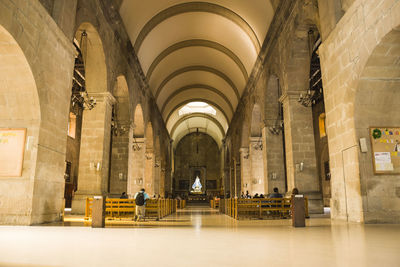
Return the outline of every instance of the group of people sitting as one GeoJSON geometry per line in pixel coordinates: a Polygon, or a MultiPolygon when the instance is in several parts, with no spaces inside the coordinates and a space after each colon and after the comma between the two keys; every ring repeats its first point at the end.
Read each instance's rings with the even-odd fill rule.
{"type": "MultiPolygon", "coordinates": [[[[273,187],[273,192],[269,194],[266,196],[263,194],[259,194],[257,193],[253,196],[250,195],[248,190],[247,190],[245,195],[242,191],[241,198],[245,198],[249,199],[254,198],[281,198],[285,197],[280,193],[279,194],[279,190],[276,186],[274,189],[273,187]]],[[[299,193],[297,188],[294,188],[292,191],[292,195],[295,195],[299,193]]]]}

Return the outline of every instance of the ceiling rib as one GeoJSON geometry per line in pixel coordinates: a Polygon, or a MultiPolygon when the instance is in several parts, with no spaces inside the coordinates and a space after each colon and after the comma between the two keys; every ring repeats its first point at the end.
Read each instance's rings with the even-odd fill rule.
{"type": "Polygon", "coordinates": [[[234,22],[248,35],[252,42],[258,54],[261,46],[259,41],[254,31],[248,23],[240,16],[236,13],[229,9],[216,4],[204,2],[190,2],[176,5],[168,8],[160,12],[149,20],[146,24],[142,29],[136,39],[134,46],[134,50],[138,53],[146,36],[159,24],[165,20],[174,16],[185,13],[196,12],[203,12],[216,14],[224,17],[234,22]]]}
{"type": "Polygon", "coordinates": [[[228,123],[231,121],[225,112],[219,105],[212,101],[202,98],[194,98],[192,99],[183,101],[176,105],[168,114],[165,120],[167,122],[174,111],[175,111],[179,108],[191,102],[195,102],[199,101],[200,102],[204,102],[210,105],[215,107],[223,114],[225,118],[228,123]]]}
{"type": "Polygon", "coordinates": [[[240,96],[238,90],[236,86],[233,82],[227,75],[220,71],[216,69],[210,67],[204,66],[189,66],[177,70],[172,73],[165,78],[161,83],[156,92],[155,97],[154,95],[156,102],[158,98],[158,97],[161,92],[162,88],[172,79],[177,76],[184,73],[192,71],[203,71],[212,73],[218,76],[226,81],[232,88],[238,100],[240,100],[240,96]]]}
{"type": "Polygon", "coordinates": [[[217,125],[223,137],[225,134],[225,132],[222,126],[219,121],[210,115],[209,114],[201,113],[193,113],[185,115],[176,122],[171,130],[171,131],[170,135],[173,136],[177,127],[183,122],[189,119],[194,118],[201,117],[211,121],[217,125]]]}
{"type": "Polygon", "coordinates": [[[152,63],[147,72],[146,76],[148,81],[150,82],[151,76],[158,65],[162,60],[172,53],[178,50],[189,47],[205,47],[214,49],[223,53],[233,60],[239,68],[243,75],[245,81],[249,80],[248,79],[248,73],[244,65],[237,55],[229,49],[222,45],[216,42],[207,40],[199,39],[192,39],[176,43],[176,44],[172,45],[159,54],[152,63]]]}
{"type": "MultiPolygon", "coordinates": [[[[199,89],[203,89],[211,91],[217,94],[222,98],[225,100],[225,101],[229,106],[232,112],[233,113],[234,113],[234,109],[231,102],[229,100],[222,92],[215,88],[214,87],[202,84],[191,84],[193,85],[189,85],[182,87],[175,91],[170,95],[169,96],[163,104],[161,109],[161,113],[163,113],[165,108],[169,101],[179,94],[180,93],[189,90],[198,88],[199,89]]],[[[239,103],[239,98],[238,101],[239,103]]]]}

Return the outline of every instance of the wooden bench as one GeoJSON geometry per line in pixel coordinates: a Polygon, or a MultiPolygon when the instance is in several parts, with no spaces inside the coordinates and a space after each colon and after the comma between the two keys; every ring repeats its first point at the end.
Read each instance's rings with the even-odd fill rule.
{"type": "Polygon", "coordinates": [[[210,207],[214,209],[215,209],[219,208],[220,203],[220,199],[218,198],[213,198],[215,199],[211,199],[210,202],[210,207]]]}
{"type": "MultiPolygon", "coordinates": [[[[290,218],[291,202],[291,198],[270,198],[242,199],[234,199],[225,199],[225,214],[226,214],[236,219],[243,218],[257,218],[261,219],[266,218],[290,218]]],[[[306,217],[308,217],[308,201],[305,197],[306,217]]]]}
{"type": "Polygon", "coordinates": [[[176,209],[184,209],[186,206],[186,200],[182,199],[184,200],[181,199],[181,200],[178,199],[174,201],[176,201],[176,209]]]}
{"type": "MultiPolygon", "coordinates": [[[[135,201],[136,200],[132,199],[107,198],[106,201],[106,211],[105,209],[107,219],[119,219],[126,218],[133,219],[135,216],[136,206],[135,201]]],[[[148,199],[146,205],[146,218],[153,218],[160,219],[175,212],[176,212],[176,200],[168,199],[148,199]]],[[[85,215],[85,220],[91,219],[92,215],[92,208],[93,198],[86,198],[85,215]]]]}

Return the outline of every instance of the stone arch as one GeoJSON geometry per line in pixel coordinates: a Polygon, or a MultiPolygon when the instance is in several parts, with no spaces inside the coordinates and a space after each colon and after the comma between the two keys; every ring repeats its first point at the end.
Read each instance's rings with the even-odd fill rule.
{"type": "Polygon", "coordinates": [[[262,115],[261,108],[259,104],[255,103],[252,110],[251,121],[251,131],[250,133],[251,137],[261,137],[261,127],[262,119],[261,121],[262,115]]]}
{"type": "Polygon", "coordinates": [[[108,91],[107,82],[107,70],[104,50],[102,41],[96,29],[92,24],[88,22],[83,22],[78,28],[75,34],[75,38],[79,45],[82,52],[85,68],[86,87],[89,94],[92,93],[100,93],[108,91]]]}
{"type": "Polygon", "coordinates": [[[1,54],[0,109],[2,113],[0,117],[0,128],[23,128],[27,130],[24,146],[18,151],[24,151],[22,176],[18,178],[2,177],[0,183],[0,191],[2,206],[0,213],[0,224],[13,224],[28,225],[59,220],[63,205],[65,149],[62,145],[66,140],[69,98],[71,94],[70,82],[72,78],[73,56],[72,45],[55,23],[49,23],[51,19],[38,1],[34,1],[28,5],[24,2],[15,2],[11,5],[2,5],[0,20],[0,38],[1,54]],[[29,25],[30,21],[22,18],[29,18],[30,14],[35,14],[35,27],[30,27],[31,31],[26,31],[24,27],[29,25]],[[12,217],[4,214],[10,211],[14,212],[12,217]],[[10,118],[8,112],[14,109],[14,112],[10,118]],[[53,104],[51,100],[57,99],[57,105],[53,104]],[[63,67],[57,68],[60,63],[63,67]],[[6,87],[13,88],[8,91],[6,87]]]}
{"type": "Polygon", "coordinates": [[[146,137],[146,150],[153,150],[154,148],[154,140],[153,127],[151,122],[148,122],[146,126],[146,133],[145,131],[146,137]]]}
{"type": "Polygon", "coordinates": [[[156,163],[156,160],[154,148],[154,140],[153,127],[151,121],[149,121],[146,126],[145,135],[145,162],[144,167],[145,165],[144,172],[144,187],[146,191],[149,195],[153,196],[155,193],[155,169],[154,167],[156,163]]]}
{"type": "MultiPolygon", "coordinates": [[[[113,89],[113,95],[116,99],[115,108],[114,112],[117,120],[124,123],[128,123],[130,120],[130,107],[129,102],[130,104],[128,84],[124,75],[121,75],[117,77],[115,85],[113,89]]],[[[127,125],[122,125],[125,126],[127,125]]]]}
{"type": "MultiPolygon", "coordinates": [[[[384,36],[373,50],[366,63],[360,77],[354,99],[354,119],[356,139],[362,138],[371,139],[372,144],[380,142],[371,138],[369,127],[395,127],[400,125],[400,118],[398,115],[400,111],[398,103],[400,99],[400,26],[397,26],[384,36]]],[[[345,194],[346,192],[345,201],[346,211],[350,217],[353,210],[362,212],[365,222],[390,222],[392,223],[400,221],[400,209],[394,207],[390,200],[394,200],[398,196],[393,188],[400,188],[400,183],[396,176],[392,175],[388,172],[378,175],[374,172],[372,161],[374,152],[370,146],[368,152],[364,153],[358,152],[358,155],[354,155],[355,161],[358,157],[359,171],[358,175],[346,175],[345,194]],[[368,206],[362,203],[370,203],[368,206]]],[[[391,160],[394,165],[394,173],[399,172],[400,167],[396,167],[397,155],[392,153],[391,160]]],[[[387,147],[390,151],[394,151],[394,145],[390,143],[387,147]]],[[[385,139],[384,136],[379,139],[385,139]]]]}
{"type": "Polygon", "coordinates": [[[143,112],[141,104],[137,104],[135,109],[134,116],[134,123],[133,136],[136,137],[143,138],[144,136],[144,121],[143,112]]]}
{"type": "Polygon", "coordinates": [[[133,197],[136,192],[145,187],[145,175],[146,153],[145,127],[142,106],[139,102],[135,108],[133,116],[133,125],[131,125],[129,137],[129,148],[128,171],[127,192],[130,197],[133,197]]]}
{"type": "MultiPolygon", "coordinates": [[[[248,153],[248,159],[247,164],[250,166],[242,168],[243,178],[243,182],[244,181],[249,184],[248,188],[251,189],[250,193],[266,194],[267,181],[264,178],[263,146],[262,135],[262,112],[261,105],[256,102],[253,106],[251,114],[251,121],[249,142],[248,153]],[[248,177],[243,176],[247,173],[248,177]],[[245,170],[248,168],[250,172],[245,170]]],[[[242,157],[243,166],[247,157],[242,157]]]]}
{"type": "Polygon", "coordinates": [[[265,127],[262,131],[262,136],[263,148],[269,148],[264,150],[263,157],[265,183],[265,192],[272,192],[274,187],[276,187],[281,191],[287,190],[286,185],[286,174],[285,170],[286,164],[284,152],[284,140],[282,104],[279,100],[281,96],[281,90],[278,76],[274,74],[270,74],[269,78],[268,78],[264,93],[264,123],[265,127]]]}
{"type": "Polygon", "coordinates": [[[281,126],[277,123],[280,119],[281,105],[279,101],[279,98],[281,95],[279,80],[278,76],[274,74],[271,74],[268,79],[265,92],[264,93],[264,97],[265,101],[264,106],[264,113],[265,123],[267,127],[276,127],[281,126]]]}
{"type": "Polygon", "coordinates": [[[245,117],[242,119],[241,134],[240,132],[241,138],[240,147],[247,147],[249,146],[249,142],[250,132],[249,122],[245,115],[244,114],[241,116],[245,117]]]}
{"type": "MultiPolygon", "coordinates": [[[[298,102],[300,94],[305,95],[309,88],[309,79],[313,44],[318,33],[317,27],[313,23],[310,17],[299,17],[297,25],[293,30],[287,53],[285,59],[284,73],[282,83],[283,93],[281,99],[283,107],[285,149],[287,184],[288,191],[291,191],[295,187],[306,194],[309,198],[309,209],[310,213],[323,213],[323,204],[319,177],[318,174],[318,166],[316,158],[315,139],[313,124],[313,113],[312,106],[308,104],[304,105],[298,102]],[[300,170],[301,163],[305,167],[300,170]]],[[[314,10],[305,16],[313,14],[314,10]]]]}
{"type": "Polygon", "coordinates": [[[164,191],[161,187],[163,181],[161,181],[161,174],[162,156],[160,140],[160,139],[159,135],[156,135],[155,139],[154,150],[155,162],[154,166],[155,170],[154,171],[154,193],[157,195],[164,195],[163,191],[164,191]]]}
{"type": "Polygon", "coordinates": [[[130,127],[130,110],[129,91],[127,82],[125,76],[121,75],[117,77],[113,90],[113,95],[116,100],[113,110],[111,144],[111,156],[109,184],[109,192],[115,197],[119,197],[121,193],[127,191],[127,187],[129,148],[129,138],[128,138],[130,127]]]}
{"type": "MultiPolygon", "coordinates": [[[[37,141],[39,138],[39,134],[41,119],[41,113],[38,93],[35,80],[30,66],[26,57],[22,49],[12,35],[4,27],[0,25],[0,62],[2,62],[0,66],[0,98],[4,100],[0,102],[0,125],[5,131],[0,131],[0,162],[4,163],[9,158],[15,158],[17,164],[9,169],[5,168],[7,164],[0,166],[0,175],[2,178],[0,182],[0,194],[2,197],[3,209],[7,209],[7,203],[19,203],[18,208],[14,206],[8,208],[17,214],[26,214],[28,211],[22,210],[24,205],[29,206],[33,205],[23,200],[29,198],[25,195],[31,182],[30,179],[35,176],[36,162],[38,155],[37,141]],[[7,146],[9,139],[6,135],[14,133],[6,131],[9,129],[17,128],[23,130],[22,138],[26,145],[21,147],[15,148],[7,146]],[[9,188],[14,188],[12,194],[10,194],[9,188]],[[18,182],[14,176],[19,177],[18,182]],[[23,153],[21,158],[20,155],[22,149],[23,153]]],[[[4,220],[0,218],[0,223],[29,224],[29,218],[27,222],[18,221],[17,216],[4,216],[4,220]]]]}

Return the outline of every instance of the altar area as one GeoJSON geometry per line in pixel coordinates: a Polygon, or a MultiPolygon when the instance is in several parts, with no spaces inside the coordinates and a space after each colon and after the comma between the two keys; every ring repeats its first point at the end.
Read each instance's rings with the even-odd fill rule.
{"type": "Polygon", "coordinates": [[[188,203],[207,203],[208,201],[206,193],[202,190],[203,187],[200,181],[200,180],[199,176],[196,176],[195,181],[192,186],[192,190],[190,190],[190,192],[188,196],[188,203]]]}

